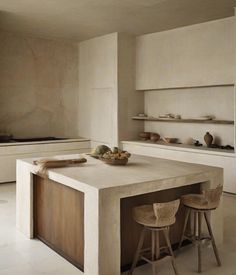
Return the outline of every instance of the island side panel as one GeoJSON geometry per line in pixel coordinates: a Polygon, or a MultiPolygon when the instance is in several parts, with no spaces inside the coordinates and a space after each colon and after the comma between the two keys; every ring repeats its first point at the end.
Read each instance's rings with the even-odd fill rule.
{"type": "Polygon", "coordinates": [[[33,176],[31,172],[31,166],[24,162],[20,160],[17,160],[17,170],[16,193],[16,225],[17,229],[21,232],[27,237],[29,238],[33,238],[33,206],[32,208],[33,202],[33,176]]]}
{"type": "Polygon", "coordinates": [[[99,270],[98,275],[121,275],[120,268],[120,222],[120,198],[119,193],[114,192],[110,189],[99,190],[99,251],[98,249],[99,257],[99,270]]]}
{"type": "MultiPolygon", "coordinates": [[[[99,262],[100,264],[100,251],[99,246],[101,242],[99,238],[99,230],[101,222],[99,218],[99,191],[96,189],[88,187],[85,193],[85,220],[84,218],[85,226],[85,241],[84,274],[87,275],[105,275],[99,271],[100,267],[99,262]]],[[[105,263],[109,263],[109,258],[105,263]]]]}
{"type": "Polygon", "coordinates": [[[60,254],[82,271],[84,268],[84,193],[46,178],[44,178],[34,175],[33,179],[34,185],[34,236],[41,240],[54,250],[60,254]]]}

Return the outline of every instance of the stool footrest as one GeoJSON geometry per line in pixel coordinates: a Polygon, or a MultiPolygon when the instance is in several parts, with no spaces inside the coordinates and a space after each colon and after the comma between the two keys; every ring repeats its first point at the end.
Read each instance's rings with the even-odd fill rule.
{"type": "MultiPolygon", "coordinates": [[[[140,250],[140,254],[143,253],[147,252],[151,252],[151,247],[149,248],[145,248],[140,250]]],[[[163,250],[164,251],[168,250],[168,247],[166,246],[162,246],[159,248],[160,254],[163,250]]]]}
{"type": "Polygon", "coordinates": [[[210,236],[201,236],[201,238],[199,241],[198,236],[191,235],[193,236],[184,236],[184,239],[186,239],[190,241],[194,244],[204,240],[208,240],[210,241],[212,240],[210,236]]]}
{"type": "Polygon", "coordinates": [[[140,252],[141,253],[150,252],[151,250],[151,248],[143,248],[145,249],[141,249],[140,252]]]}
{"type": "Polygon", "coordinates": [[[165,255],[155,260],[152,260],[144,256],[141,256],[141,259],[151,264],[155,264],[163,262],[165,260],[170,259],[173,257],[169,255],[165,255]]]}

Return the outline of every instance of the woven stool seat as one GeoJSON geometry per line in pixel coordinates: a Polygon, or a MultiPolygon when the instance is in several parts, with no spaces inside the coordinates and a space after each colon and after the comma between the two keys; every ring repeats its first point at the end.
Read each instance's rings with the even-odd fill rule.
{"type": "Polygon", "coordinates": [[[212,210],[216,208],[217,207],[214,207],[210,204],[209,203],[205,198],[203,194],[188,194],[190,195],[185,195],[181,197],[181,202],[184,206],[189,207],[194,209],[205,210],[212,210]]]}
{"type": "Polygon", "coordinates": [[[162,219],[157,219],[154,212],[154,208],[153,205],[142,205],[144,206],[135,207],[133,210],[133,216],[135,221],[140,224],[149,227],[155,227],[159,228],[167,226],[169,226],[175,223],[175,216],[164,218],[166,217],[160,218],[162,219]]]}
{"type": "Polygon", "coordinates": [[[174,255],[172,250],[171,243],[169,237],[169,227],[174,224],[176,219],[175,216],[180,204],[180,199],[174,201],[163,203],[155,203],[152,205],[144,205],[133,208],[133,217],[135,221],[143,227],[137,247],[137,248],[131,268],[128,275],[132,275],[137,264],[139,259],[140,258],[145,261],[152,264],[153,275],[156,275],[157,264],[160,260],[160,251],[159,236],[159,232],[162,232],[167,246],[163,247],[167,252],[171,260],[175,275],[179,275],[176,265],[174,255]],[[143,249],[143,245],[145,236],[147,231],[151,232],[151,241],[152,239],[151,247],[147,249],[143,249]],[[151,254],[151,258],[144,255],[149,251],[151,254]]]}
{"type": "Polygon", "coordinates": [[[222,186],[218,186],[216,189],[212,189],[204,191],[203,192],[202,194],[191,194],[185,195],[181,197],[181,203],[186,206],[197,210],[213,210],[217,208],[219,204],[222,191],[223,187],[222,186]]]}

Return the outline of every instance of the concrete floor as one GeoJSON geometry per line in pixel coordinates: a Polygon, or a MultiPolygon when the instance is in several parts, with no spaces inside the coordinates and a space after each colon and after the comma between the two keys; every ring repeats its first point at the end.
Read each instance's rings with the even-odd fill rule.
{"type": "MultiPolygon", "coordinates": [[[[28,240],[19,232],[15,228],[15,184],[0,184],[0,215],[1,219],[0,228],[0,275],[45,275],[49,274],[54,275],[78,275],[83,274],[76,268],[61,257],[38,240],[28,240]]],[[[212,249],[209,245],[204,247],[203,266],[203,274],[212,275],[236,275],[236,196],[224,195],[224,243],[219,248],[221,258],[223,266],[219,268],[216,265],[212,249]]],[[[197,274],[196,270],[197,266],[196,249],[192,246],[183,249],[177,255],[177,262],[180,275],[186,275],[197,274]]],[[[161,264],[158,274],[163,275],[171,275],[173,272],[169,261],[161,264]]],[[[151,275],[151,270],[149,264],[136,269],[134,275],[151,275]]]]}

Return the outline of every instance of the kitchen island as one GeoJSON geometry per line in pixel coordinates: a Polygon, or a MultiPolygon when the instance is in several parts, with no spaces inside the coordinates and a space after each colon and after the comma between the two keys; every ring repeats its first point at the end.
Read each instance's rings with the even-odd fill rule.
{"type": "MultiPolygon", "coordinates": [[[[223,183],[223,169],[215,167],[141,156],[133,155],[126,166],[110,166],[86,155],[81,155],[87,158],[88,162],[77,167],[72,167],[49,169],[47,177],[43,178],[34,175],[36,170],[32,159],[17,160],[17,228],[29,238],[38,237],[63,256],[78,267],[78,274],[93,275],[119,275],[122,267],[128,266],[131,262],[140,229],[132,219],[132,207],[146,203],[161,202],[172,200],[178,198],[182,195],[190,192],[199,193],[202,189],[213,188],[223,183]],[[73,237],[76,244],[73,252],[68,250],[73,243],[73,237]],[[46,234],[47,239],[36,234],[46,234]],[[43,224],[49,221],[48,225],[43,224]]],[[[217,243],[222,242],[223,234],[222,227],[221,206],[213,214],[211,218],[212,225],[217,243]]],[[[183,212],[180,208],[177,218],[176,227],[171,234],[172,243],[177,243],[179,235],[178,231],[182,225],[183,212]]],[[[78,155],[54,157],[59,159],[78,158],[78,155]]]]}

